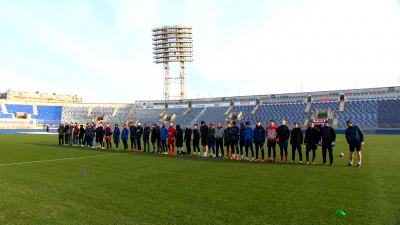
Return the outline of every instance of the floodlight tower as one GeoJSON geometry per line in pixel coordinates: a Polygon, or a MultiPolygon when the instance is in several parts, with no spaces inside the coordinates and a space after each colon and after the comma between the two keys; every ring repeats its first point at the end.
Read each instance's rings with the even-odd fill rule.
{"type": "Polygon", "coordinates": [[[163,26],[158,28],[152,29],[154,55],[155,63],[163,63],[163,75],[164,79],[163,96],[163,100],[170,100],[171,97],[174,98],[186,99],[186,67],[185,62],[193,62],[192,26],[174,25],[172,26],[163,26]],[[180,62],[180,77],[170,77],[170,71],[169,62],[180,62]],[[170,87],[171,81],[180,84],[180,96],[170,96],[170,87]]]}

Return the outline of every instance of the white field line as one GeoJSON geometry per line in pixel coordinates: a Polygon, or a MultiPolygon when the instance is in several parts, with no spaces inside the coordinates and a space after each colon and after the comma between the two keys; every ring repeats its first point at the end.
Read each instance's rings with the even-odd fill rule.
{"type": "Polygon", "coordinates": [[[56,159],[48,160],[38,161],[26,162],[14,163],[4,164],[0,164],[0,167],[3,166],[19,165],[22,164],[39,163],[46,162],[52,162],[56,161],[69,160],[80,159],[87,158],[98,157],[107,156],[116,155],[120,155],[120,153],[115,153],[113,154],[98,155],[90,156],[78,157],[72,158],[68,158],[56,159]]]}

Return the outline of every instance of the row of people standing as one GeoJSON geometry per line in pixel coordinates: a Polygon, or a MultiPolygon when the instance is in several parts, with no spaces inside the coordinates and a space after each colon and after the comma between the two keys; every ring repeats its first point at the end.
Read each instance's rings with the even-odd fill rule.
{"type": "MultiPolygon", "coordinates": [[[[174,155],[177,146],[177,155],[183,156],[183,143],[186,143],[187,156],[191,156],[193,146],[193,156],[200,157],[200,143],[203,148],[203,157],[224,157],[224,147],[226,147],[226,158],[258,161],[258,155],[261,150],[261,162],[264,162],[264,145],[267,140],[268,155],[268,161],[276,162],[276,144],[280,149],[280,162],[284,162],[288,163],[288,145],[292,146],[292,158],[291,163],[294,163],[296,152],[298,152],[300,163],[302,163],[302,144],[306,149],[306,164],[315,164],[316,151],[318,146],[322,146],[323,165],[326,165],[326,153],[329,153],[330,165],[333,165],[333,157],[332,148],[336,139],[336,134],[334,129],[330,126],[329,121],[325,121],[324,126],[319,131],[313,122],[311,122],[304,135],[298,123],[294,123],[294,129],[290,132],[285,120],[281,120],[281,125],[277,128],[274,121],[271,119],[269,125],[265,130],[260,121],[257,121],[254,129],[250,126],[250,122],[241,123],[239,128],[236,121],[230,122],[228,121],[224,129],[220,121],[215,128],[213,121],[207,126],[203,120],[199,130],[197,124],[195,124],[193,130],[187,125],[185,131],[178,125],[174,128],[172,120],[166,129],[164,122],[160,128],[157,124],[153,124],[152,131],[146,123],[144,129],[139,122],[135,127],[132,121],[128,130],[125,123],[121,131],[116,123],[113,130],[107,122],[105,130],[101,122],[96,126],[93,124],[86,124],[86,130],[83,125],[71,124],[61,125],[58,130],[59,134],[59,144],[65,140],[66,145],[75,145],[79,142],[82,147],[86,145],[93,148],[95,139],[98,147],[104,149],[104,138],[107,145],[107,149],[112,149],[111,135],[116,145],[117,150],[121,138],[124,145],[124,150],[128,150],[128,137],[129,135],[131,146],[131,151],[142,151],[141,146],[141,140],[143,135],[144,151],[150,151],[149,140],[151,141],[154,153],[167,154],[174,155]],[[253,158],[248,158],[250,149],[253,158]],[[71,142],[71,134],[73,134],[73,144],[71,142]],[[312,161],[309,156],[312,151],[312,161]],[[253,144],[255,147],[255,153],[253,150],[253,144]]],[[[349,127],[346,131],[346,139],[349,144],[350,152],[350,166],[354,157],[354,150],[357,150],[359,161],[357,166],[361,166],[361,147],[363,144],[363,135],[361,131],[357,126],[353,127],[352,122],[348,121],[347,123],[349,127]]]]}

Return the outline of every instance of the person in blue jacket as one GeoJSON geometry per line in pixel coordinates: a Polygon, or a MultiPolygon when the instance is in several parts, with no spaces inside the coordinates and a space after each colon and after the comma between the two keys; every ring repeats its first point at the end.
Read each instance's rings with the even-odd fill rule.
{"type": "Polygon", "coordinates": [[[167,154],[167,145],[166,141],[168,134],[168,130],[165,126],[165,123],[162,123],[162,128],[160,129],[160,133],[161,149],[161,154],[167,154]]]}
{"type": "Polygon", "coordinates": [[[261,150],[262,157],[261,162],[264,162],[264,151],[265,135],[266,131],[263,126],[262,127],[261,121],[256,121],[256,126],[254,129],[254,141],[255,145],[256,157],[254,161],[258,161],[258,157],[259,149],[261,150]]]}
{"type": "Polygon", "coordinates": [[[358,156],[358,163],[357,167],[360,167],[361,165],[362,156],[361,152],[361,148],[364,144],[364,137],[363,133],[358,126],[353,125],[353,122],[349,120],[346,123],[348,127],[345,132],[345,137],[349,146],[350,153],[349,155],[350,161],[348,165],[348,166],[352,166],[353,164],[354,152],[356,149],[358,156]]]}
{"type": "MultiPolygon", "coordinates": [[[[231,158],[231,159],[235,159],[235,149],[236,149],[237,157],[236,159],[239,160],[239,156],[238,141],[240,133],[240,131],[238,127],[237,128],[237,123],[238,122],[234,121],[232,123],[233,126],[232,126],[229,131],[231,146],[232,151],[233,155],[231,158]]],[[[227,158],[229,158],[229,155],[227,155],[227,158]]]]}
{"type": "Polygon", "coordinates": [[[244,134],[245,128],[245,124],[242,122],[240,125],[240,152],[241,158],[239,159],[243,159],[243,152],[245,149],[245,132],[244,134]]]}
{"type": "Polygon", "coordinates": [[[128,150],[128,144],[127,142],[128,136],[130,132],[130,130],[126,127],[126,123],[125,125],[124,123],[121,136],[122,141],[124,145],[124,151],[128,150]]]}
{"type": "Polygon", "coordinates": [[[246,123],[245,132],[244,130],[245,146],[246,156],[245,161],[249,160],[248,159],[248,148],[250,148],[252,155],[252,159],[249,161],[254,161],[253,141],[254,137],[254,132],[253,128],[250,127],[250,121],[247,121],[246,123]]]}
{"type": "Polygon", "coordinates": [[[136,151],[136,131],[136,127],[135,127],[133,122],[130,122],[130,126],[129,128],[130,134],[131,150],[131,151],[135,151],[134,150],[136,151]]]}
{"type": "Polygon", "coordinates": [[[118,150],[118,146],[120,142],[120,134],[121,132],[118,125],[119,124],[115,124],[114,132],[113,133],[113,137],[115,145],[116,145],[116,150],[115,148],[116,152],[118,150]]]}

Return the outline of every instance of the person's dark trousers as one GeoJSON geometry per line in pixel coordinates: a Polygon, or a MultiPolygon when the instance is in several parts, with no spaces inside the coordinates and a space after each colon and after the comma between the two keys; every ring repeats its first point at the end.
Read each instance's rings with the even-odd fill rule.
{"type": "Polygon", "coordinates": [[[167,151],[167,147],[166,140],[161,140],[161,144],[162,152],[166,152],[167,151]]]}
{"type": "Polygon", "coordinates": [[[309,152],[312,151],[313,152],[312,157],[312,162],[314,162],[316,154],[316,148],[315,150],[313,149],[306,149],[306,159],[308,163],[309,161],[309,152]]]}
{"type": "Polygon", "coordinates": [[[275,146],[273,147],[268,147],[268,157],[271,158],[271,148],[273,151],[273,157],[275,161],[276,155],[276,147],[275,146]]]}
{"type": "Polygon", "coordinates": [[[156,142],[152,142],[153,150],[153,152],[156,152],[157,151],[156,142]]]}
{"type": "Polygon", "coordinates": [[[108,148],[112,149],[112,145],[111,140],[106,140],[107,148],[108,148]]]}
{"type": "Polygon", "coordinates": [[[149,140],[147,139],[148,140],[143,140],[144,146],[144,150],[146,153],[146,147],[147,145],[147,150],[149,153],[150,149],[149,140]]]}
{"type": "Polygon", "coordinates": [[[220,147],[222,154],[224,150],[223,143],[223,139],[217,139],[216,142],[216,156],[220,155],[219,154],[219,149],[220,147]]]}
{"type": "Polygon", "coordinates": [[[264,144],[262,143],[255,143],[255,152],[256,158],[254,159],[258,159],[258,154],[260,149],[261,153],[262,159],[264,159],[264,144]]]}
{"type": "MultiPolygon", "coordinates": [[[[235,154],[235,150],[236,148],[237,157],[239,157],[239,153],[238,140],[232,140],[231,138],[231,149],[232,155],[235,154]]],[[[230,157],[228,154],[227,157],[230,157]]]]}
{"type": "Polygon", "coordinates": [[[122,138],[122,141],[124,146],[124,150],[127,150],[128,148],[127,139],[122,138]]]}
{"type": "Polygon", "coordinates": [[[64,138],[65,138],[65,144],[67,145],[69,144],[68,140],[69,142],[69,136],[68,138],[69,134],[66,134],[64,138]]]}
{"type": "Polygon", "coordinates": [[[118,149],[119,143],[115,143],[116,147],[116,149],[118,149]]]}
{"type": "Polygon", "coordinates": [[[88,142],[88,137],[87,139],[86,134],[84,138],[83,137],[83,141],[82,145],[85,146],[86,146],[86,145],[88,142]]]}
{"type": "Polygon", "coordinates": [[[139,136],[137,137],[136,138],[137,150],[141,150],[141,136],[139,136]]]}
{"type": "Polygon", "coordinates": [[[330,164],[333,164],[333,154],[332,150],[331,141],[327,142],[325,141],[323,142],[322,143],[322,151],[323,159],[323,163],[326,163],[326,155],[328,149],[329,158],[330,160],[330,164]]]}
{"type": "Polygon", "coordinates": [[[157,150],[160,154],[162,151],[161,141],[159,140],[157,140],[157,150]]]}
{"type": "Polygon", "coordinates": [[[81,136],[79,136],[79,144],[82,145],[83,145],[84,141],[83,142],[84,138],[81,136]]]}
{"type": "Polygon", "coordinates": [[[64,145],[64,135],[59,135],[59,145],[64,145]]]}
{"type": "Polygon", "coordinates": [[[251,140],[246,140],[245,147],[245,151],[247,159],[248,157],[248,148],[250,148],[252,155],[253,159],[254,157],[253,144],[251,140]]]}
{"type": "Polygon", "coordinates": [[[189,154],[190,156],[191,152],[191,142],[185,142],[186,144],[187,154],[189,154]]]}
{"type": "Polygon", "coordinates": [[[130,139],[131,145],[131,149],[136,149],[136,144],[135,137],[132,137],[131,135],[130,139]]]}
{"type": "Polygon", "coordinates": [[[296,149],[298,152],[299,156],[299,160],[302,161],[302,152],[301,145],[292,145],[292,161],[296,160],[295,159],[296,149]]]}

